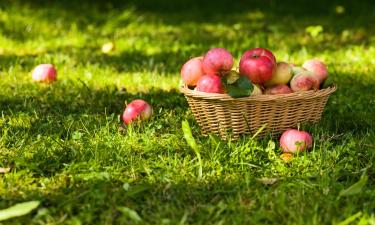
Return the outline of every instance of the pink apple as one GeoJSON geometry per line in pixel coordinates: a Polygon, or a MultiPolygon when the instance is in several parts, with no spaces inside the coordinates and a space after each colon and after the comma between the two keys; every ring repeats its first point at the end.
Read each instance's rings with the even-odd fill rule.
{"type": "Polygon", "coordinates": [[[288,63],[284,62],[278,62],[277,64],[275,73],[273,75],[270,80],[268,80],[265,84],[266,87],[269,87],[281,84],[288,84],[290,80],[292,77],[292,68],[288,63]]]}
{"type": "Polygon", "coordinates": [[[319,83],[318,79],[311,74],[311,72],[307,71],[303,71],[294,76],[290,82],[290,86],[293,92],[303,91],[314,90],[318,90],[319,88],[319,83]]]}
{"type": "Polygon", "coordinates": [[[275,71],[276,67],[276,60],[272,53],[265,49],[260,48],[256,48],[247,51],[243,54],[240,60],[239,66],[239,70],[241,75],[246,76],[253,82],[251,83],[263,85],[266,81],[270,80],[275,71]]]}
{"type": "Polygon", "coordinates": [[[124,112],[123,113],[122,118],[125,124],[129,124],[135,120],[140,119],[141,121],[149,119],[152,115],[153,113],[153,109],[146,101],[139,99],[133,101],[127,105],[124,112]]]}
{"type": "Polygon", "coordinates": [[[189,60],[183,65],[181,71],[181,75],[182,79],[187,86],[196,86],[198,80],[204,75],[203,68],[203,58],[201,55],[200,57],[196,57],[189,60]]]}
{"type": "Polygon", "coordinates": [[[213,48],[208,51],[205,55],[203,59],[203,71],[208,75],[214,75],[223,76],[230,72],[234,63],[232,55],[226,49],[222,48],[213,48]]]}
{"type": "Polygon", "coordinates": [[[49,83],[54,81],[56,80],[57,72],[53,65],[51,64],[41,64],[34,68],[34,69],[32,73],[32,78],[34,81],[41,82],[49,83]]]}
{"type": "Polygon", "coordinates": [[[327,78],[328,74],[328,70],[326,65],[322,62],[316,59],[312,59],[305,62],[302,66],[304,68],[312,72],[317,79],[318,79],[320,84],[327,78]]]}
{"type": "Polygon", "coordinates": [[[299,73],[307,71],[305,68],[297,66],[292,66],[292,74],[293,76],[299,74],[299,73]]]}
{"type": "Polygon", "coordinates": [[[307,132],[303,131],[300,131],[296,129],[289,129],[282,134],[280,140],[280,146],[282,149],[284,153],[295,153],[304,151],[310,148],[311,148],[313,140],[311,135],[307,132]]]}
{"type": "Polygon", "coordinates": [[[225,92],[224,87],[221,81],[221,77],[216,75],[204,75],[198,80],[197,85],[195,90],[202,92],[213,93],[223,93],[225,92]]]}
{"type": "Polygon", "coordinates": [[[285,84],[281,84],[279,85],[275,85],[277,86],[270,87],[265,90],[265,94],[273,95],[280,94],[288,94],[293,92],[289,86],[285,84]]]}

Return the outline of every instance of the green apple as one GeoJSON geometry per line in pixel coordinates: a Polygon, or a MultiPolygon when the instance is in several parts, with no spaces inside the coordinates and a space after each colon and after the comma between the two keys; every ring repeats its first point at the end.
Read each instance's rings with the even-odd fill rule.
{"type": "Polygon", "coordinates": [[[270,87],[272,86],[284,84],[288,84],[290,80],[292,77],[292,68],[288,63],[284,62],[278,62],[277,65],[275,73],[273,75],[270,80],[265,83],[265,87],[270,87]]]}

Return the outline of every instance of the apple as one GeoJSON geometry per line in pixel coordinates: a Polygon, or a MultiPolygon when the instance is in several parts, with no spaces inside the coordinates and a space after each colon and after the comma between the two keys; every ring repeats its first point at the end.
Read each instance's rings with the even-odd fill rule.
{"type": "Polygon", "coordinates": [[[34,81],[41,82],[49,83],[55,81],[57,76],[57,72],[55,68],[52,64],[41,64],[34,68],[34,69],[32,73],[32,78],[34,81]]]}
{"type": "Polygon", "coordinates": [[[254,88],[251,94],[252,95],[262,95],[263,93],[262,89],[259,85],[253,84],[253,88],[254,88]]]}
{"type": "Polygon", "coordinates": [[[276,67],[276,60],[273,54],[268,50],[260,48],[256,48],[247,51],[243,54],[240,60],[239,67],[239,71],[241,75],[246,76],[253,82],[251,83],[263,85],[266,81],[270,80],[275,71],[276,67]]]}
{"type": "Polygon", "coordinates": [[[294,76],[290,82],[290,86],[293,92],[303,91],[314,90],[318,90],[319,88],[319,83],[318,79],[314,76],[313,76],[311,72],[307,71],[301,71],[301,72],[294,76]]]}
{"type": "Polygon", "coordinates": [[[224,86],[221,81],[221,77],[216,75],[204,75],[198,80],[197,85],[195,90],[202,92],[213,93],[225,93],[224,86]]]}
{"type": "Polygon", "coordinates": [[[203,68],[203,57],[201,56],[199,57],[195,57],[187,61],[182,67],[181,71],[181,75],[182,79],[187,86],[196,86],[197,83],[200,78],[204,75],[203,68]]]}
{"type": "Polygon", "coordinates": [[[276,66],[276,58],[273,53],[269,50],[264,48],[254,48],[247,51],[251,51],[252,54],[259,55],[264,55],[269,57],[274,63],[276,66]]]}
{"type": "Polygon", "coordinates": [[[319,60],[315,59],[310,59],[312,60],[308,60],[301,66],[311,72],[312,72],[314,76],[318,79],[320,84],[326,79],[328,75],[328,71],[327,67],[324,63],[319,60]]]}
{"type": "Polygon", "coordinates": [[[292,66],[292,70],[291,68],[292,74],[293,76],[305,71],[307,71],[305,68],[297,66],[292,66]]]}
{"type": "Polygon", "coordinates": [[[214,75],[223,76],[230,72],[232,68],[234,61],[232,55],[226,49],[222,48],[213,48],[208,51],[205,55],[203,59],[203,71],[208,75],[214,75]]]}
{"type": "Polygon", "coordinates": [[[153,110],[151,106],[145,101],[140,99],[136,99],[129,103],[126,107],[123,113],[122,118],[125,124],[129,124],[133,122],[134,120],[138,119],[142,121],[149,119],[152,115],[153,114],[153,110]]]}
{"type": "Polygon", "coordinates": [[[284,84],[288,84],[290,80],[292,77],[292,68],[288,63],[284,62],[278,62],[277,64],[275,73],[273,75],[270,80],[269,80],[263,84],[267,87],[270,87],[275,85],[284,84]]]}
{"type": "Polygon", "coordinates": [[[265,94],[271,95],[282,94],[288,94],[293,92],[289,86],[285,84],[281,84],[279,85],[275,85],[277,86],[270,87],[265,90],[265,94]]]}
{"type": "Polygon", "coordinates": [[[296,129],[289,129],[282,134],[280,138],[280,146],[282,149],[284,153],[295,153],[304,151],[310,148],[311,148],[313,140],[311,135],[307,132],[303,131],[300,131],[296,129]]]}

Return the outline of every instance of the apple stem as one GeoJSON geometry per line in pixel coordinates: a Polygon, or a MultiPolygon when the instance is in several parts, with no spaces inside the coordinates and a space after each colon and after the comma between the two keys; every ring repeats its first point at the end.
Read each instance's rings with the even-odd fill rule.
{"type": "Polygon", "coordinates": [[[300,131],[300,123],[298,123],[297,126],[297,130],[300,131]]]}

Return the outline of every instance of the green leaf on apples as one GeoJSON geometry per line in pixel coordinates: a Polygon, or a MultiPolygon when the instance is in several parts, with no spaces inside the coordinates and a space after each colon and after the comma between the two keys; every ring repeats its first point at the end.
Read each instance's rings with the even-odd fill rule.
{"type": "Polygon", "coordinates": [[[335,84],[331,81],[323,81],[323,83],[321,85],[320,89],[324,89],[329,87],[333,87],[334,85],[335,84]]]}
{"type": "Polygon", "coordinates": [[[247,77],[241,76],[235,82],[231,84],[229,84],[225,81],[225,77],[224,79],[224,83],[226,87],[228,93],[231,97],[236,98],[245,97],[250,96],[254,88],[253,84],[250,81],[247,77]]]}

